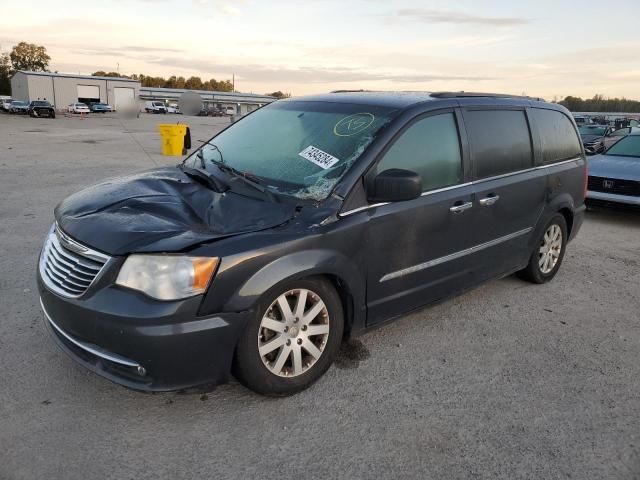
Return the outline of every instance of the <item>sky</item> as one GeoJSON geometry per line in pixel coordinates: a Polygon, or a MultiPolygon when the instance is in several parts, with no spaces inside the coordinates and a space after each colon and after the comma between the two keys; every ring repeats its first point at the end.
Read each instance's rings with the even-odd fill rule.
{"type": "Polygon", "coordinates": [[[311,0],[301,1],[279,0],[67,0],[60,2],[33,0],[0,0],[2,11],[11,13],[0,29],[0,50],[9,51],[19,40],[44,45],[52,58],[50,69],[58,72],[89,74],[98,70],[165,76],[200,76],[202,80],[235,78],[237,91],[263,93],[280,90],[297,96],[340,89],[413,90],[427,91],[458,90],[526,94],[552,100],[571,95],[590,98],[595,94],[640,99],[640,2],[636,0],[600,1],[539,0],[535,1],[472,0],[311,0]]]}

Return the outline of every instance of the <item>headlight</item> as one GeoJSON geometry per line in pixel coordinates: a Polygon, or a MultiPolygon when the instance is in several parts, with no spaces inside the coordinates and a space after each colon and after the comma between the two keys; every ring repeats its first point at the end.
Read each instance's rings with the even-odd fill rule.
{"type": "Polygon", "coordinates": [[[155,255],[133,254],[128,257],[121,268],[117,278],[116,284],[143,292],[151,297],[161,300],[176,300],[203,293],[206,289],[219,262],[219,258],[211,257],[193,257],[177,255],[155,255]]]}

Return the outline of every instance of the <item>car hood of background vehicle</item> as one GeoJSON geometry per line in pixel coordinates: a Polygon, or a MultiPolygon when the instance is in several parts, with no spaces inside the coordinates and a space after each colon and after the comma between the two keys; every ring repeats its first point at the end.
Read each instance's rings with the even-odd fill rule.
{"type": "Polygon", "coordinates": [[[290,204],[280,204],[247,197],[229,191],[223,194],[213,191],[186,175],[177,167],[157,169],[107,181],[74,194],[61,202],[55,209],[55,217],[59,227],[77,241],[112,255],[121,255],[136,252],[176,252],[196,244],[234,235],[267,229],[284,223],[294,216],[294,206],[290,204]]]}
{"type": "Polygon", "coordinates": [[[588,158],[588,172],[589,176],[640,181],[640,157],[626,157],[602,154],[588,158]]]}
{"type": "Polygon", "coordinates": [[[588,143],[602,138],[602,135],[581,135],[583,143],[588,143]]]}

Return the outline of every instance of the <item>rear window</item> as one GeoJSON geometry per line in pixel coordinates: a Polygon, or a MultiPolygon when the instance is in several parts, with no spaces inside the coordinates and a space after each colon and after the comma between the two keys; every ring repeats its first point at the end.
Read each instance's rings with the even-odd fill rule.
{"type": "Polygon", "coordinates": [[[542,163],[547,164],[579,157],[582,153],[580,141],[571,121],[565,115],[558,111],[542,109],[532,109],[531,112],[540,137],[542,152],[542,163]]]}
{"type": "Polygon", "coordinates": [[[606,153],[608,155],[618,156],[633,157],[640,157],[640,135],[631,135],[623,138],[613,145],[606,153]]]}
{"type": "Polygon", "coordinates": [[[533,166],[533,153],[528,123],[524,111],[518,110],[468,110],[463,113],[475,166],[475,179],[481,179],[518,171],[529,168],[533,166]]]}

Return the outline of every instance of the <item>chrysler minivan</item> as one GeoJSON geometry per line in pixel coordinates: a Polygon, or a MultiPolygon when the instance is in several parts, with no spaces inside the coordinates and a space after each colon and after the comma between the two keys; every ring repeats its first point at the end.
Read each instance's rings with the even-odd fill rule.
{"type": "Polygon", "coordinates": [[[421,307],[457,295],[484,282],[515,273],[534,284],[548,282],[558,273],[569,241],[575,237],[583,221],[586,178],[585,154],[574,120],[564,107],[532,98],[470,93],[339,92],[277,101],[254,112],[221,131],[180,164],[109,180],[68,197],[55,208],[55,218],[39,259],[38,285],[45,321],[58,344],[77,361],[110,380],[138,390],[161,391],[216,385],[234,376],[243,384],[261,394],[287,395],[308,387],[330,367],[345,336],[354,336],[421,307]]]}

